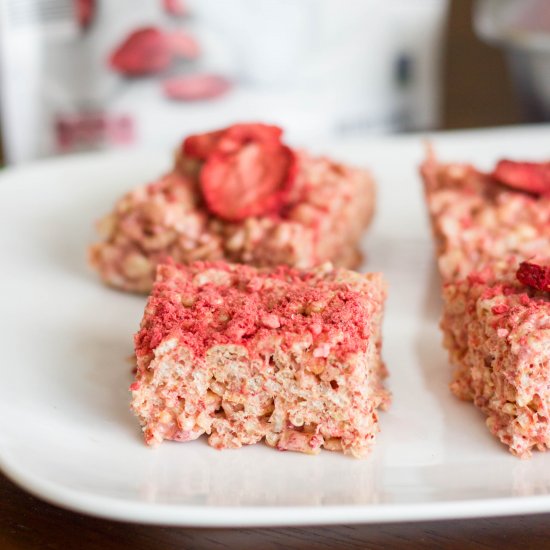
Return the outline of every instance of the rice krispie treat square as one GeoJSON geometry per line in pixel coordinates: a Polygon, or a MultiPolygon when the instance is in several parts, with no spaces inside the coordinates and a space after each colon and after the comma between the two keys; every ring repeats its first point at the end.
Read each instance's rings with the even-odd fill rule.
{"type": "Polygon", "coordinates": [[[191,441],[207,433],[209,444],[219,449],[240,447],[262,441],[280,450],[290,450],[313,454],[323,448],[361,457],[370,451],[378,428],[377,409],[389,405],[389,395],[383,386],[386,370],[381,358],[381,325],[386,286],[380,274],[362,274],[326,265],[307,271],[284,267],[264,269],[218,262],[196,262],[186,266],[169,262],[158,267],[157,276],[135,342],[138,372],[132,387],[132,408],[140,420],[147,444],[156,445],[164,440],[191,441]]]}
{"type": "Polygon", "coordinates": [[[437,245],[438,265],[444,284],[442,329],[450,360],[456,369],[451,389],[460,398],[473,401],[486,415],[488,428],[518,456],[527,457],[533,448],[545,450],[550,444],[549,420],[550,404],[550,307],[545,279],[546,258],[550,258],[550,163],[500,161],[491,173],[483,173],[467,164],[439,164],[431,150],[421,168],[432,226],[437,245]],[[515,274],[519,263],[518,281],[515,274]]]}
{"type": "Polygon", "coordinates": [[[441,325],[444,332],[444,344],[456,369],[451,389],[461,399],[470,400],[486,414],[488,429],[518,457],[529,457],[532,449],[547,450],[550,445],[550,269],[548,261],[537,264],[526,262],[522,263],[516,277],[514,273],[498,277],[488,269],[480,273],[472,274],[462,281],[447,283],[444,287],[444,313],[441,325]]]}
{"type": "Polygon", "coordinates": [[[284,264],[304,270],[330,260],[335,266],[354,267],[360,263],[359,240],[374,212],[375,190],[373,179],[367,171],[348,167],[324,157],[312,157],[305,152],[291,149],[281,141],[282,131],[277,127],[260,124],[238,124],[223,130],[187,137],[178,153],[174,169],[157,181],[129,192],[117,202],[113,211],[97,224],[102,240],[90,248],[90,262],[107,284],[127,291],[146,292],[151,289],[157,264],[170,257],[179,262],[224,260],[263,267],[284,264]]]}
{"type": "Polygon", "coordinates": [[[484,173],[469,164],[439,164],[431,150],[421,167],[427,203],[437,247],[438,267],[444,281],[462,280],[472,272],[489,267],[495,274],[508,272],[524,260],[541,255],[550,256],[550,163],[515,162],[506,160],[500,161],[491,173],[484,173]]]}

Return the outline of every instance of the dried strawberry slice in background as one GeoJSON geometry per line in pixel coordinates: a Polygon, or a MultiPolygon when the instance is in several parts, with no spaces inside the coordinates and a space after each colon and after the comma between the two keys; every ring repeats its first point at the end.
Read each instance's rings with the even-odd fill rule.
{"type": "Polygon", "coordinates": [[[188,12],[186,5],[184,0],[162,0],[162,5],[166,13],[170,15],[181,17],[186,16],[188,12]]]}
{"type": "Polygon", "coordinates": [[[89,27],[94,17],[96,9],[96,0],[74,0],[74,7],[78,24],[80,28],[84,30],[89,27]]]}
{"type": "Polygon", "coordinates": [[[136,30],[129,35],[118,47],[112,54],[110,58],[110,66],[116,71],[128,76],[139,76],[159,72],[167,68],[171,62],[172,58],[172,51],[170,41],[167,35],[156,27],[145,27],[136,30]]]}
{"type": "Polygon", "coordinates": [[[516,275],[518,280],[525,285],[538,290],[546,291],[550,291],[550,260],[543,260],[535,259],[521,263],[516,275]]]}
{"type": "Polygon", "coordinates": [[[508,187],[518,190],[538,195],[545,195],[550,194],[550,162],[543,163],[525,162],[519,162],[508,160],[500,160],[491,175],[496,181],[508,187]]]}
{"type": "Polygon", "coordinates": [[[196,59],[200,54],[200,47],[196,39],[190,34],[181,30],[168,33],[167,35],[173,55],[187,59],[196,59]]]}
{"type": "Polygon", "coordinates": [[[229,90],[232,85],[225,78],[215,75],[199,74],[187,75],[175,77],[168,79],[163,82],[163,92],[168,98],[181,101],[196,101],[210,99],[221,96],[229,90]]]}

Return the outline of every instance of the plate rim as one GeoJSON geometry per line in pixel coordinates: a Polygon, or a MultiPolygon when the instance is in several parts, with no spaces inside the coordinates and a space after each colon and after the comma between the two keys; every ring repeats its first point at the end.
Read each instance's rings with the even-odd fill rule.
{"type": "Polygon", "coordinates": [[[537,495],[411,503],[392,503],[368,505],[239,506],[225,506],[146,503],[99,495],[83,494],[77,490],[62,486],[46,479],[37,477],[16,466],[4,457],[0,456],[0,468],[7,478],[34,496],[44,501],[76,513],[82,513],[103,519],[145,524],[179,527],[237,528],[260,527],[294,527],[312,525],[342,525],[468,519],[546,513],[550,513],[550,495],[537,495]]]}

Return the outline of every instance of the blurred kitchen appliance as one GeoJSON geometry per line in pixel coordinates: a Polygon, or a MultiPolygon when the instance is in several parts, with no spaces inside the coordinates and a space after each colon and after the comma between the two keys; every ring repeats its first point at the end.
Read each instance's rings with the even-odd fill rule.
{"type": "Polygon", "coordinates": [[[480,37],[503,48],[506,53],[510,68],[518,93],[525,119],[530,122],[550,121],[550,0],[478,0],[475,11],[474,20],[475,27],[480,37]]]}
{"type": "Polygon", "coordinates": [[[284,125],[290,141],[307,141],[377,132],[420,130],[439,126],[440,87],[439,71],[448,0],[189,0],[0,0],[1,102],[5,157],[12,163],[55,154],[122,147],[171,147],[187,133],[222,126],[236,121],[259,120],[284,125]]]}

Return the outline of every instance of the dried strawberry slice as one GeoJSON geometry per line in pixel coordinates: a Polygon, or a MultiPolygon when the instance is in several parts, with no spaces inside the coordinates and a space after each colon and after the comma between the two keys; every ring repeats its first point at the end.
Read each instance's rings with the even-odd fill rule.
{"type": "Polygon", "coordinates": [[[165,11],[170,15],[180,17],[187,15],[187,8],[184,0],[162,0],[162,4],[165,11]]]}
{"type": "Polygon", "coordinates": [[[296,172],[296,159],[292,150],[280,142],[281,129],[264,125],[236,125],[224,132],[218,141],[213,152],[209,155],[200,173],[200,179],[203,195],[209,210],[221,218],[230,221],[239,221],[248,218],[277,212],[285,202],[294,180],[296,172]]]}
{"type": "Polygon", "coordinates": [[[281,142],[282,130],[275,126],[256,123],[234,125],[224,130],[189,137],[183,141],[183,151],[186,156],[204,161],[200,174],[200,182],[204,198],[209,210],[221,218],[231,221],[238,221],[249,217],[277,212],[286,201],[297,171],[297,162],[293,151],[281,142]]]}
{"type": "Polygon", "coordinates": [[[198,160],[205,161],[212,152],[214,151],[217,144],[224,133],[225,130],[216,131],[207,133],[188,136],[183,142],[182,147],[183,153],[187,156],[198,160]]]}
{"type": "Polygon", "coordinates": [[[209,156],[217,147],[222,137],[226,137],[230,140],[224,144],[224,149],[230,149],[236,142],[236,147],[248,140],[261,140],[278,144],[282,135],[282,130],[275,126],[256,123],[248,124],[237,124],[225,129],[207,133],[188,136],[184,141],[182,146],[183,152],[186,156],[205,161],[209,156]]]}
{"type": "Polygon", "coordinates": [[[253,142],[245,145],[236,153],[228,153],[216,152],[211,155],[201,170],[200,178],[203,195],[210,211],[223,219],[230,221],[239,221],[247,218],[276,212],[285,202],[293,180],[295,157],[290,148],[282,146],[277,149],[253,142]]]}
{"type": "Polygon", "coordinates": [[[89,27],[94,17],[96,9],[96,0],[75,0],[74,4],[76,15],[76,17],[79,27],[84,30],[89,27]]]}
{"type": "Polygon", "coordinates": [[[537,259],[524,262],[521,263],[517,272],[516,277],[522,284],[538,290],[546,291],[550,291],[550,260],[539,260],[537,259]]]}
{"type": "Polygon", "coordinates": [[[172,60],[172,49],[168,35],[157,28],[153,27],[145,27],[132,32],[112,54],[110,58],[110,66],[116,71],[128,76],[139,76],[159,72],[167,68],[172,60]]]}
{"type": "Polygon", "coordinates": [[[517,162],[509,160],[500,160],[491,175],[496,181],[508,187],[518,190],[538,195],[545,195],[550,194],[550,162],[541,163],[527,162],[517,162]]]}
{"type": "Polygon", "coordinates": [[[186,59],[196,59],[200,54],[200,47],[196,39],[190,34],[182,30],[178,30],[166,34],[173,54],[176,56],[186,59]]]}
{"type": "Polygon", "coordinates": [[[163,92],[168,98],[181,101],[193,101],[211,99],[222,95],[228,91],[231,86],[229,82],[224,78],[216,75],[199,74],[197,75],[188,75],[175,77],[168,79],[163,82],[163,92]]]}
{"type": "Polygon", "coordinates": [[[233,125],[227,128],[223,134],[219,144],[219,149],[228,152],[236,151],[240,146],[249,142],[256,141],[277,146],[281,146],[282,129],[276,126],[259,123],[244,123],[233,125]]]}

